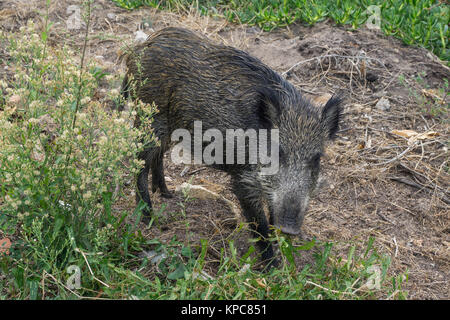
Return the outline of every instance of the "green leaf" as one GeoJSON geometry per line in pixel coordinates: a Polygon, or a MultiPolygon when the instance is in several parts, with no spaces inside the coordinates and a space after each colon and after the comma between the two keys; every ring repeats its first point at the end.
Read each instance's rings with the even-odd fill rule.
{"type": "Polygon", "coordinates": [[[17,288],[20,290],[22,290],[24,285],[24,270],[22,267],[18,266],[12,270],[17,288]]]}
{"type": "Polygon", "coordinates": [[[37,300],[38,294],[38,281],[34,280],[30,280],[28,281],[27,281],[29,289],[30,289],[30,300],[37,300]]]}
{"type": "Polygon", "coordinates": [[[192,258],[193,254],[191,248],[189,247],[183,247],[181,250],[181,254],[186,257],[188,258],[192,258]]]}
{"type": "Polygon", "coordinates": [[[53,231],[52,240],[55,240],[56,238],[59,234],[59,232],[64,223],[64,219],[61,217],[57,217],[54,223],[53,231]]]}
{"type": "Polygon", "coordinates": [[[171,280],[174,280],[179,279],[184,277],[184,274],[186,270],[184,265],[180,263],[179,263],[174,271],[168,274],[167,278],[171,280]]]}
{"type": "Polygon", "coordinates": [[[310,241],[301,246],[295,248],[295,250],[298,250],[307,251],[313,248],[315,244],[315,239],[314,239],[310,241]]]}
{"type": "Polygon", "coordinates": [[[242,262],[240,263],[245,263],[248,257],[254,252],[255,252],[255,248],[252,244],[252,246],[250,246],[247,252],[242,256],[240,260],[242,262]]]}
{"type": "Polygon", "coordinates": [[[71,105],[71,110],[73,113],[76,109],[77,104],[77,100],[74,100],[71,105]]]}
{"type": "Polygon", "coordinates": [[[356,247],[354,246],[352,246],[350,250],[346,265],[347,270],[350,270],[351,265],[353,257],[356,247]]]}

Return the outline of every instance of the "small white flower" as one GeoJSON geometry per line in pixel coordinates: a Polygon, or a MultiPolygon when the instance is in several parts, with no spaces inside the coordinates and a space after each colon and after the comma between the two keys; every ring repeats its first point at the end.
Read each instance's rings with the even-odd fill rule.
{"type": "Polygon", "coordinates": [[[91,98],[90,97],[86,97],[80,100],[81,104],[86,104],[90,102],[91,100],[91,98]]]}
{"type": "Polygon", "coordinates": [[[91,191],[87,191],[83,196],[83,199],[87,200],[92,197],[91,191]]]}
{"type": "Polygon", "coordinates": [[[106,136],[102,136],[101,138],[100,136],[99,143],[101,145],[102,145],[106,143],[108,139],[107,138],[106,136]]]}

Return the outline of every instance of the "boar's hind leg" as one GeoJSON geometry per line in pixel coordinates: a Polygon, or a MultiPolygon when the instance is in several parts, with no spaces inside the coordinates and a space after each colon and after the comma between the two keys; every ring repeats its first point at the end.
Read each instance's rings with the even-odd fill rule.
{"type": "Polygon", "coordinates": [[[261,253],[261,257],[267,268],[276,267],[278,263],[274,257],[272,244],[267,240],[269,232],[268,224],[265,215],[261,201],[249,197],[250,191],[238,182],[233,183],[233,190],[239,200],[243,213],[247,221],[251,224],[252,234],[255,238],[261,238],[257,242],[257,246],[261,253]]]}

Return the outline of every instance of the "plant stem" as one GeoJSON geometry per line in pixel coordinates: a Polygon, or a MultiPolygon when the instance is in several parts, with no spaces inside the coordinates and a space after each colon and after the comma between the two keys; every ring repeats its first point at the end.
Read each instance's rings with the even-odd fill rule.
{"type": "Polygon", "coordinates": [[[91,9],[91,0],[86,0],[87,6],[87,14],[86,27],[84,41],[81,59],[80,67],[80,71],[78,84],[78,88],[76,104],[72,123],[72,129],[74,129],[76,121],[76,116],[79,108],[81,97],[81,90],[83,85],[82,81],[82,77],[84,69],[85,54],[88,40],[89,27],[90,23],[91,9]]]}

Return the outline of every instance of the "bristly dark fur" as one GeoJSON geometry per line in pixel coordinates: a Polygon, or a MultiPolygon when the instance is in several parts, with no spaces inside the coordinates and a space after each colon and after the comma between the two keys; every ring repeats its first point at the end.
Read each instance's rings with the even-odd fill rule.
{"type": "Polygon", "coordinates": [[[338,129],[341,99],[334,97],[321,109],[313,105],[298,92],[294,86],[259,60],[236,48],[214,43],[187,30],[178,28],[167,28],[153,34],[148,40],[129,53],[126,62],[129,71],[123,82],[122,93],[126,99],[131,93],[129,80],[133,75],[137,98],[147,103],[155,102],[160,112],[154,116],[152,127],[162,146],[149,148],[139,155],[146,163],[137,178],[137,201],[143,200],[150,208],[143,213],[148,219],[151,211],[151,203],[148,188],[148,172],[152,171],[152,192],[159,188],[163,196],[171,196],[164,179],[163,155],[171,146],[170,136],[175,129],[182,128],[193,131],[193,121],[202,121],[202,130],[218,129],[225,135],[226,129],[279,129],[280,171],[272,176],[262,176],[260,164],[228,165],[214,166],[231,174],[233,190],[240,202],[244,215],[253,226],[254,236],[262,238],[258,241],[263,259],[274,262],[272,245],[267,240],[269,229],[262,203],[268,203],[271,223],[288,233],[297,234],[312,191],[315,187],[319,171],[319,164],[325,140],[335,136],[338,129]]]}

